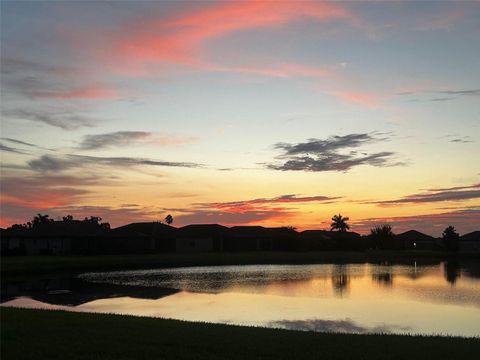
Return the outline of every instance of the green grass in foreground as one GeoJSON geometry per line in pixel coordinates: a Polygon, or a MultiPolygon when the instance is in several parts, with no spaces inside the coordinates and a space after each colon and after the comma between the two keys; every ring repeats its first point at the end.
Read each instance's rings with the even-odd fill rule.
{"type": "Polygon", "coordinates": [[[90,271],[123,270],[191,266],[262,264],[302,264],[332,262],[346,262],[350,263],[361,262],[388,261],[439,260],[454,256],[465,258],[480,258],[480,253],[464,254],[453,254],[445,252],[425,251],[370,251],[360,252],[338,251],[327,251],[323,252],[256,252],[222,253],[172,254],[167,253],[151,254],[126,255],[90,256],[27,256],[7,257],[1,258],[1,274],[4,281],[8,280],[25,279],[60,272],[67,272],[76,273],[90,271]]]}
{"type": "Polygon", "coordinates": [[[410,360],[443,359],[478,359],[480,355],[480,339],[385,335],[356,335],[303,332],[199,323],[118,315],[75,313],[56,311],[1,308],[1,315],[1,356],[3,360],[40,359],[116,359],[284,359],[406,359],[410,360]]]}

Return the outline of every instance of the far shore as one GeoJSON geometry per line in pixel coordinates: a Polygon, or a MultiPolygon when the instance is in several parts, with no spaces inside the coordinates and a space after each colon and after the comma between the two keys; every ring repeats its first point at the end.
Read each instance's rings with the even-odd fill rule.
{"type": "Polygon", "coordinates": [[[447,259],[480,260],[480,252],[456,253],[441,251],[404,251],[371,250],[362,252],[342,251],[302,252],[243,252],[221,253],[190,253],[186,254],[170,253],[88,256],[22,256],[2,257],[1,262],[1,281],[27,280],[33,278],[39,278],[64,274],[75,275],[83,272],[145,269],[196,266],[235,265],[268,264],[305,264],[328,263],[377,263],[386,262],[390,264],[412,264],[416,261],[426,264],[434,264],[447,259]]]}

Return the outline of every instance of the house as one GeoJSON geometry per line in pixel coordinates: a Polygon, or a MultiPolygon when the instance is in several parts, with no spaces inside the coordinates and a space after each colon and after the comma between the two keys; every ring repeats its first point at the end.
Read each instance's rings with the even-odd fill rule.
{"type": "Polygon", "coordinates": [[[176,239],[178,235],[178,228],[157,222],[139,222],[137,223],[133,223],[113,229],[110,233],[110,238],[117,240],[117,247],[126,250],[146,252],[176,252],[176,239]],[[121,244],[123,240],[124,245],[121,244]]]}
{"type": "Polygon", "coordinates": [[[305,230],[300,233],[299,240],[301,250],[310,251],[314,251],[331,250],[335,249],[336,245],[336,241],[329,236],[328,235],[329,231],[321,230],[305,230]]]}
{"type": "Polygon", "coordinates": [[[175,251],[180,253],[189,252],[201,252],[224,251],[223,245],[228,233],[228,227],[216,224],[194,224],[192,225],[188,225],[178,229],[175,240],[175,251]]]}
{"type": "Polygon", "coordinates": [[[261,226],[235,226],[230,228],[229,235],[225,242],[224,247],[225,251],[246,251],[269,250],[273,249],[273,245],[272,240],[269,235],[266,228],[261,226]]]}
{"type": "Polygon", "coordinates": [[[403,233],[395,235],[395,239],[400,242],[400,247],[407,250],[411,249],[426,250],[432,250],[440,246],[439,242],[433,237],[415,230],[410,230],[403,233]]]}
{"type": "Polygon", "coordinates": [[[460,237],[460,250],[463,251],[480,251],[480,231],[474,231],[472,232],[464,235],[460,237]]]}
{"type": "Polygon", "coordinates": [[[39,224],[33,228],[20,228],[20,227],[8,229],[2,232],[2,254],[6,254],[19,255],[23,254],[30,255],[38,255],[59,254],[63,255],[75,253],[75,249],[84,247],[89,243],[93,242],[104,234],[105,230],[97,224],[89,222],[77,220],[72,220],[68,221],[55,221],[39,224]]]}

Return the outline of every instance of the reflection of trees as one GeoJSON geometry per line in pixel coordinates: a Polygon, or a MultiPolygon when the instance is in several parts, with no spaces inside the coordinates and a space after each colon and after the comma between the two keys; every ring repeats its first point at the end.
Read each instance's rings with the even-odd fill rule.
{"type": "Polygon", "coordinates": [[[443,268],[444,266],[444,276],[447,281],[448,282],[453,285],[454,285],[457,279],[460,275],[460,268],[459,264],[457,260],[449,260],[444,263],[443,268]]]}
{"type": "Polygon", "coordinates": [[[336,295],[342,296],[349,291],[350,283],[350,277],[348,269],[348,265],[342,265],[334,265],[332,273],[332,283],[333,289],[336,295]]]}
{"type": "Polygon", "coordinates": [[[376,274],[372,274],[372,280],[380,284],[380,285],[391,286],[393,285],[393,280],[394,276],[390,268],[390,266],[386,272],[384,272],[376,274]]]}

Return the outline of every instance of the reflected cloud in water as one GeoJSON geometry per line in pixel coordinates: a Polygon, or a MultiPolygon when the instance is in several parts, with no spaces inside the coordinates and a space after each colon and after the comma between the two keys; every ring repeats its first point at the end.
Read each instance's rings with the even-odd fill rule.
{"type": "Polygon", "coordinates": [[[346,333],[369,334],[373,333],[382,334],[403,332],[402,333],[411,331],[411,327],[388,325],[385,324],[377,326],[371,327],[364,326],[348,318],[343,320],[328,320],[318,319],[296,320],[283,320],[271,322],[269,325],[272,327],[278,327],[293,330],[304,331],[325,332],[346,333]]]}

